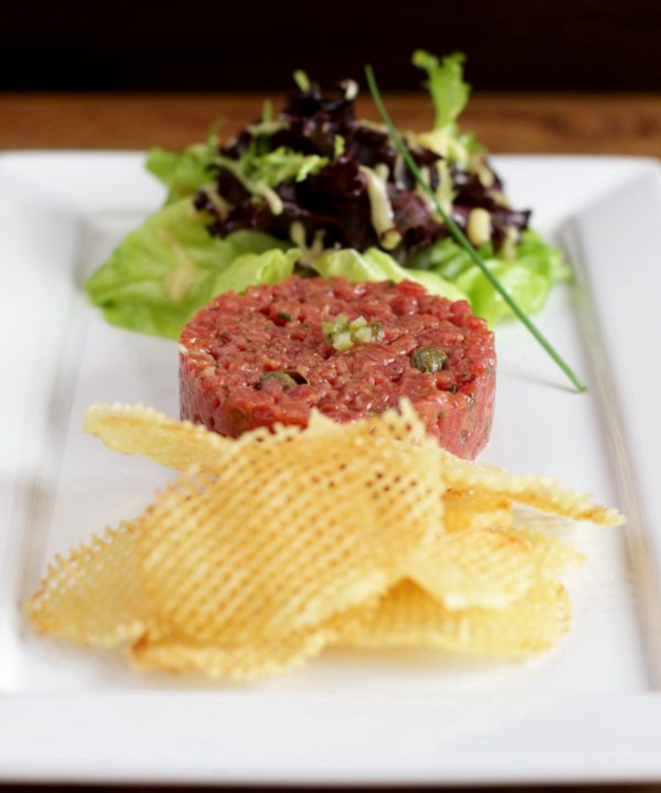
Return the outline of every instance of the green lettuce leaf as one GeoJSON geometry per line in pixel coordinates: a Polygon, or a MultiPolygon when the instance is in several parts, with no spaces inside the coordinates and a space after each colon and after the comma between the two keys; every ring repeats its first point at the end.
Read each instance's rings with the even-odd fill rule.
{"type": "Polygon", "coordinates": [[[282,282],[293,274],[295,264],[299,260],[301,252],[298,248],[292,248],[286,251],[275,249],[268,250],[262,253],[246,253],[239,256],[224,270],[215,278],[213,293],[218,294],[228,291],[244,292],[249,286],[267,284],[276,284],[282,282]]]}
{"type": "Polygon", "coordinates": [[[416,50],[413,55],[412,61],[415,66],[426,71],[429,79],[424,83],[431,95],[436,111],[435,128],[445,128],[453,125],[457,118],[466,106],[470,93],[470,85],[463,80],[463,65],[465,58],[464,54],[457,53],[444,57],[440,62],[436,56],[423,50],[416,50]]]}
{"type": "Polygon", "coordinates": [[[342,277],[353,282],[373,282],[387,280],[398,282],[405,280],[411,280],[422,284],[430,294],[439,295],[452,300],[466,300],[466,296],[461,290],[434,272],[405,268],[399,265],[390,255],[376,248],[370,248],[364,254],[352,249],[344,249],[325,253],[311,265],[319,275],[325,278],[342,277]]]}
{"type": "MultiPolygon", "coordinates": [[[[522,233],[521,241],[514,249],[512,258],[494,254],[492,246],[488,244],[480,247],[479,252],[488,266],[524,311],[529,314],[537,313],[542,309],[554,284],[571,278],[571,270],[565,262],[563,252],[549,245],[534,230],[527,230],[522,233]]],[[[513,316],[509,307],[468,255],[450,239],[443,239],[411,259],[413,267],[422,267],[445,278],[467,295],[475,314],[486,319],[490,325],[513,316]]]]}
{"type": "Polygon", "coordinates": [[[110,257],[86,282],[86,289],[92,303],[101,308],[109,322],[133,330],[177,339],[184,324],[195,312],[223,289],[220,278],[236,259],[244,255],[284,249],[288,245],[264,233],[246,230],[238,231],[224,239],[213,237],[206,230],[204,216],[195,211],[190,196],[168,205],[150,217],[137,229],[130,233],[112,253],[110,257]]]}
{"type": "Polygon", "coordinates": [[[214,180],[207,167],[218,157],[218,139],[215,129],[211,130],[205,142],[192,145],[179,152],[169,152],[161,148],[153,148],[147,153],[146,167],[153,175],[168,187],[167,204],[196,193],[203,185],[214,180]]]}

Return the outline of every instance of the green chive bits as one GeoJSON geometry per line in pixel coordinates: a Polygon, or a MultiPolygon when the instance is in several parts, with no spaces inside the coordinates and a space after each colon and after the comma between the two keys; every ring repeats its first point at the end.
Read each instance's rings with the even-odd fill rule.
{"type": "Polygon", "coordinates": [[[339,314],[330,322],[322,322],[322,331],[328,344],[338,351],[343,352],[352,348],[355,343],[367,343],[380,340],[383,336],[383,329],[381,324],[377,322],[368,322],[362,315],[350,322],[346,314],[339,314]]]}
{"type": "Polygon", "coordinates": [[[415,368],[424,373],[433,374],[443,369],[447,360],[447,355],[442,349],[431,347],[421,347],[414,351],[411,357],[411,363],[415,368]]]}

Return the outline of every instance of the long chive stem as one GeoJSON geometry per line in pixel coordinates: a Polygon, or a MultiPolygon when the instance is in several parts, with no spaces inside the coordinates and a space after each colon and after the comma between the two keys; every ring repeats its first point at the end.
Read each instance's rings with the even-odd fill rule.
{"type": "Polygon", "coordinates": [[[512,311],[566,375],[579,393],[587,390],[585,385],[577,375],[502,285],[450,215],[444,210],[436,194],[422,174],[399,133],[385,107],[371,66],[366,64],[365,69],[368,86],[377,109],[396,147],[417,181],[430,198],[454,239],[480,269],[493,287],[502,297],[512,311]]]}

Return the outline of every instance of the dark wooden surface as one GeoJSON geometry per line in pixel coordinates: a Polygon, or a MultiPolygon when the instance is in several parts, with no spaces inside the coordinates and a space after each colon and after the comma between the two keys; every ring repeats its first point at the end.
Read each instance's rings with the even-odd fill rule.
{"type": "MultiPolygon", "coordinates": [[[[260,115],[263,94],[54,94],[0,94],[0,149],[142,149],[157,145],[175,149],[203,138],[210,124],[217,119],[225,119],[223,134],[229,134],[260,115]]],[[[476,93],[462,119],[462,128],[474,131],[479,139],[494,152],[525,153],[625,154],[661,157],[661,95],[643,94],[500,94],[476,93]]],[[[429,127],[433,121],[429,99],[422,93],[389,93],[387,103],[399,125],[420,129],[429,127]]],[[[368,98],[359,101],[359,114],[373,119],[376,115],[368,98]]],[[[280,96],[275,92],[271,96],[277,106],[280,96]]]]}

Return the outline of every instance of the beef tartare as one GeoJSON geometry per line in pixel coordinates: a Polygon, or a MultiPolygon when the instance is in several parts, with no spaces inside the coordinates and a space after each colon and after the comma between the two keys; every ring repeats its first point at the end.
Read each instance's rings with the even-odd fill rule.
{"type": "Polygon", "coordinates": [[[473,458],[487,443],[493,413],[496,363],[493,336],[482,319],[475,317],[465,301],[452,302],[426,293],[423,287],[411,282],[351,283],[342,279],[305,279],[293,277],[280,284],[249,288],[245,294],[225,293],[214,299],[185,326],[181,337],[180,380],[181,416],[221,434],[235,437],[252,428],[280,423],[306,426],[312,407],[339,423],[382,412],[408,397],[428,429],[445,449],[465,458],[473,458]]]}

